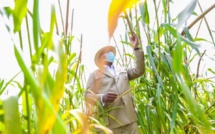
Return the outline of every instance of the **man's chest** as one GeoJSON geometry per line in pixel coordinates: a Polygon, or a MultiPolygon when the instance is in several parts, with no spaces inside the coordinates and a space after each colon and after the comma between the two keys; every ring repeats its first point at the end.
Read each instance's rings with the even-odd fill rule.
{"type": "Polygon", "coordinates": [[[95,87],[99,93],[104,93],[108,92],[121,93],[128,89],[129,87],[129,82],[128,75],[126,71],[117,71],[117,69],[115,75],[112,75],[106,72],[99,72],[95,74],[95,87]]]}

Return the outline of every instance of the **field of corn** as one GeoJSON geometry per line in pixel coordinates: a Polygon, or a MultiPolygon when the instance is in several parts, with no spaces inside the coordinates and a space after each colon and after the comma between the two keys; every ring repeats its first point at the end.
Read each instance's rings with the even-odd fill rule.
{"type": "MultiPolygon", "coordinates": [[[[215,94],[214,87],[215,69],[210,67],[204,68],[202,62],[209,58],[212,65],[215,57],[199,47],[201,45],[215,46],[215,25],[206,19],[208,14],[214,17],[215,11],[215,2],[207,7],[206,9],[202,9],[203,0],[190,0],[189,4],[185,5],[176,18],[172,18],[170,10],[175,0],[149,0],[142,1],[140,0],[130,8],[121,12],[119,19],[123,24],[125,28],[125,32],[119,35],[113,34],[117,51],[117,65],[131,67],[134,60],[132,53],[132,47],[129,41],[128,37],[132,30],[136,32],[140,40],[140,47],[144,50],[146,71],[143,76],[130,82],[135,101],[135,106],[138,114],[138,125],[140,134],[215,134],[215,94]],[[207,34],[207,38],[200,36],[199,31],[202,29],[207,34]]],[[[104,130],[108,134],[109,130],[98,120],[85,114],[85,100],[84,96],[86,79],[88,75],[85,70],[85,66],[82,62],[82,53],[88,52],[82,52],[83,38],[74,36],[72,31],[73,23],[73,10],[68,6],[76,0],[67,1],[55,0],[55,4],[50,4],[51,10],[50,18],[49,31],[45,33],[40,24],[43,20],[40,17],[40,0],[30,0],[31,6],[27,0],[15,0],[12,6],[6,6],[0,7],[0,19],[3,23],[8,35],[11,37],[9,41],[14,49],[14,54],[18,65],[21,69],[12,78],[8,79],[0,78],[0,134],[90,134],[94,133],[94,128],[99,128],[104,130]],[[18,94],[6,98],[8,91],[12,87],[18,89],[18,94]],[[73,50],[74,45],[78,45],[80,48],[78,52],[73,50]],[[72,43],[78,38],[79,44],[72,43]],[[66,3],[67,7],[62,7],[62,2],[66,3]],[[28,57],[23,57],[23,53],[28,54],[28,57]],[[31,62],[25,62],[27,58],[31,62]],[[22,78],[17,81],[17,77],[22,78]]],[[[121,7],[132,0],[122,2],[121,7]]]]}

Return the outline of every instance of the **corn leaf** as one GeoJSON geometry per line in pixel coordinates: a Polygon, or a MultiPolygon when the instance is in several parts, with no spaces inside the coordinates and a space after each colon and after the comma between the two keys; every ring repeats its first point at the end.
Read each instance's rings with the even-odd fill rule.
{"type": "Polygon", "coordinates": [[[19,134],[23,133],[21,131],[21,127],[19,111],[18,106],[18,97],[12,96],[14,97],[11,97],[3,101],[4,117],[5,126],[6,134],[19,134]]]}
{"type": "Polygon", "coordinates": [[[152,128],[152,124],[150,112],[150,108],[149,105],[146,105],[145,109],[146,107],[145,112],[146,110],[146,118],[148,126],[148,131],[149,133],[153,133],[152,128]]]}
{"type": "Polygon", "coordinates": [[[186,103],[188,104],[188,108],[192,114],[193,118],[194,116],[194,121],[197,122],[203,126],[199,127],[199,129],[203,130],[201,131],[206,131],[206,130],[210,132],[211,130],[211,124],[209,122],[208,118],[204,115],[203,111],[200,107],[196,101],[192,96],[190,91],[188,87],[184,81],[181,75],[182,74],[176,74],[176,79],[177,77],[178,83],[179,85],[182,90],[182,92],[185,97],[186,103]]]}
{"type": "Polygon", "coordinates": [[[26,16],[27,10],[27,2],[29,1],[25,0],[15,0],[15,7],[13,11],[13,15],[14,27],[14,32],[15,32],[19,31],[22,23],[23,18],[26,16]]]}
{"type": "Polygon", "coordinates": [[[182,61],[182,57],[183,55],[182,54],[183,48],[179,40],[177,40],[177,44],[175,49],[173,53],[174,53],[173,56],[173,67],[175,72],[178,73],[181,71],[182,61]]]}
{"type": "Polygon", "coordinates": [[[149,24],[150,23],[150,19],[149,15],[147,2],[145,0],[144,4],[142,4],[140,5],[140,9],[142,20],[146,23],[144,24],[149,24]]]}
{"type": "Polygon", "coordinates": [[[178,15],[178,21],[177,28],[180,28],[188,19],[192,14],[195,8],[198,1],[199,0],[192,0],[178,15]]]}
{"type": "Polygon", "coordinates": [[[156,76],[160,86],[163,88],[164,86],[163,87],[163,82],[160,76],[159,75],[158,70],[157,72],[156,66],[154,62],[154,60],[152,54],[152,50],[151,46],[147,46],[147,52],[149,56],[150,62],[150,66],[151,64],[152,69],[154,72],[156,76]]]}
{"type": "Polygon", "coordinates": [[[39,11],[39,0],[34,0],[33,15],[33,31],[34,45],[36,52],[38,49],[39,44],[39,40],[40,38],[39,39],[40,31],[40,26],[39,11]]]}
{"type": "Polygon", "coordinates": [[[81,125],[82,126],[80,130],[82,133],[86,134],[90,134],[89,129],[88,123],[87,122],[87,118],[85,114],[78,110],[70,110],[70,114],[74,116],[81,125]]]}
{"type": "Polygon", "coordinates": [[[18,73],[13,77],[4,85],[4,80],[0,81],[0,95],[4,92],[8,85],[21,73],[18,73]]]}
{"type": "Polygon", "coordinates": [[[199,46],[200,45],[186,38],[177,32],[178,31],[171,26],[172,25],[166,24],[162,24],[163,27],[165,27],[165,29],[169,31],[175,38],[180,38],[180,41],[182,41],[186,43],[186,44],[191,46],[198,54],[199,56],[200,54],[200,52],[198,48],[199,46]]]}
{"type": "Polygon", "coordinates": [[[109,38],[111,38],[112,37],[116,27],[117,27],[118,18],[120,14],[126,10],[127,8],[131,8],[133,4],[137,3],[140,0],[125,0],[127,1],[119,0],[112,0],[112,1],[109,8],[108,19],[108,26],[109,38]]]}
{"type": "Polygon", "coordinates": [[[14,46],[14,52],[18,63],[21,69],[24,74],[25,77],[30,84],[32,88],[32,93],[37,104],[38,102],[39,104],[39,100],[41,93],[41,92],[40,88],[39,83],[36,79],[34,75],[32,70],[26,66],[26,65],[20,53],[15,45],[14,46]]]}

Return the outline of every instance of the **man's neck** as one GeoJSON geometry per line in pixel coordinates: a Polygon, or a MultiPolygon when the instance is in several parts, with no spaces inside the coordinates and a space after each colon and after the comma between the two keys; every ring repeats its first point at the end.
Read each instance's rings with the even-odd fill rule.
{"type": "Polygon", "coordinates": [[[106,62],[107,63],[103,64],[110,67],[114,64],[110,62],[106,62]]]}

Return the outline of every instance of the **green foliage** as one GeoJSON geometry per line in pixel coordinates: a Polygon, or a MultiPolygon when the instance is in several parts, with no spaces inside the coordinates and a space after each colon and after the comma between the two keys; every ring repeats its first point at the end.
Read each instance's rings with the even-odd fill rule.
{"type": "Polygon", "coordinates": [[[178,21],[177,28],[180,28],[189,18],[193,13],[194,10],[197,4],[198,0],[193,0],[185,7],[186,8],[182,10],[178,15],[178,21]]]}
{"type": "Polygon", "coordinates": [[[14,27],[14,32],[15,32],[19,31],[22,23],[22,21],[25,17],[27,13],[27,2],[29,1],[25,0],[16,0],[15,3],[15,7],[13,11],[12,10],[13,15],[14,27]]]}
{"type": "MultiPolygon", "coordinates": [[[[186,6],[185,9],[180,12],[178,16],[178,24],[176,28],[173,20],[172,20],[166,5],[170,6],[171,4],[164,0],[162,2],[162,8],[157,6],[157,1],[147,2],[140,6],[139,14],[132,12],[130,13],[135,15],[129,19],[130,23],[133,23],[135,18],[141,18],[140,22],[135,21],[136,25],[133,29],[140,34],[141,40],[147,40],[145,45],[144,43],[142,47],[146,52],[145,56],[146,60],[146,71],[144,76],[137,80],[136,79],[137,85],[135,92],[134,90],[137,110],[138,108],[138,121],[140,128],[140,132],[144,134],[159,133],[214,133],[214,128],[215,124],[211,121],[214,117],[206,115],[206,110],[214,104],[214,99],[213,97],[214,91],[209,91],[203,88],[208,88],[208,84],[213,82],[206,78],[200,79],[202,78],[194,77],[197,75],[192,73],[192,67],[190,64],[196,56],[201,56],[198,43],[198,37],[193,38],[193,34],[189,30],[186,25],[183,29],[184,31],[180,34],[178,28],[181,28],[183,24],[187,21],[194,11],[198,1],[193,1],[186,6]],[[154,4],[155,11],[150,11],[149,15],[147,19],[152,20],[154,16],[151,14],[156,14],[154,23],[158,23],[156,29],[151,23],[153,22],[146,23],[146,17],[143,8],[150,4],[154,4]],[[209,102],[209,105],[205,105],[204,101],[209,102]],[[139,24],[140,23],[144,24],[141,28],[139,24]],[[159,12],[164,12],[164,14],[159,14],[159,12]],[[196,53],[191,53],[193,49],[196,53]],[[203,97],[207,94],[207,98],[203,97]],[[202,80],[206,82],[201,82],[202,80]]],[[[206,38],[201,41],[206,41],[206,38]]],[[[199,66],[199,63],[195,66],[199,66]]],[[[215,87],[213,86],[209,88],[215,87]]]]}
{"type": "MultiPolygon", "coordinates": [[[[39,10],[40,0],[33,1],[33,9],[29,9],[28,4],[26,0],[16,1],[14,10],[9,7],[0,10],[1,15],[6,17],[6,19],[13,18],[13,32],[9,24],[4,24],[10,34],[12,33],[19,38],[19,42],[13,41],[15,56],[21,71],[8,81],[0,79],[0,95],[4,94],[10,85],[16,86],[20,90],[17,96],[6,99],[1,98],[0,103],[0,133],[17,134],[25,133],[30,134],[47,134],[82,133],[86,134],[93,133],[93,128],[98,128],[102,129],[107,133],[109,132],[104,123],[104,119],[98,120],[84,113],[85,108],[84,97],[85,72],[84,67],[81,63],[81,50],[79,54],[72,50],[73,41],[75,36],[68,34],[68,27],[64,26],[60,32],[60,39],[56,42],[54,40],[58,30],[58,22],[54,5],[50,5],[50,28],[48,32],[44,32],[40,25],[40,17],[39,10]],[[25,51],[29,52],[30,63],[27,63],[23,55],[25,51]],[[23,75],[23,82],[15,81],[15,79],[19,74],[23,75]],[[28,35],[26,40],[23,35],[28,35]],[[23,20],[27,20],[25,26],[23,20]],[[22,43],[27,40],[29,43],[22,43]]],[[[169,7],[173,1],[162,0],[161,4],[155,1],[146,1],[142,4],[138,5],[138,9],[129,11],[129,21],[133,29],[138,35],[140,39],[141,48],[145,51],[145,62],[146,70],[145,75],[131,82],[131,87],[134,94],[137,111],[139,130],[141,134],[164,133],[176,134],[179,133],[203,133],[212,134],[215,130],[215,99],[214,91],[208,91],[209,88],[214,89],[215,86],[213,81],[202,74],[192,72],[191,65],[195,57],[201,58],[204,54],[199,50],[198,45],[200,41],[205,42],[209,41],[190,32],[190,27],[185,26],[181,34],[179,30],[195,12],[198,1],[194,0],[189,3],[178,15],[178,23],[176,27],[174,21],[171,17],[169,7]],[[148,7],[154,6],[154,11],[148,7]]],[[[121,39],[122,48],[119,52],[120,57],[117,61],[119,65],[131,66],[131,61],[135,60],[130,50],[131,45],[127,40],[129,32],[125,34],[125,39],[121,39]]],[[[114,109],[105,109],[102,114],[109,116],[108,112],[114,109]]],[[[213,69],[209,67],[208,72],[215,74],[213,69]]],[[[80,40],[80,51],[82,48],[82,37],[80,40]]],[[[125,23],[126,29],[129,25],[125,23]]]]}
{"type": "Polygon", "coordinates": [[[15,133],[20,134],[22,133],[21,128],[20,117],[18,107],[18,97],[11,97],[3,101],[4,116],[5,132],[5,133],[9,134],[13,134],[15,133]]]}

